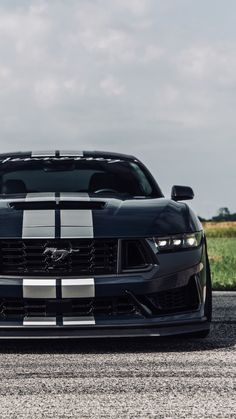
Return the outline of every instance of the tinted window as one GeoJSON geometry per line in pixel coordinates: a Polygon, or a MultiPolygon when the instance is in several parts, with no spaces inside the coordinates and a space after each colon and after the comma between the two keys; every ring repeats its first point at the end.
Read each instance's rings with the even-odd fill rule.
{"type": "Polygon", "coordinates": [[[15,161],[11,161],[0,165],[0,186],[2,194],[11,194],[33,192],[84,192],[100,194],[125,194],[135,196],[151,196],[157,193],[154,186],[142,167],[135,162],[118,160],[100,159],[82,159],[76,160],[70,159],[66,160],[60,159],[30,159],[15,161]]]}

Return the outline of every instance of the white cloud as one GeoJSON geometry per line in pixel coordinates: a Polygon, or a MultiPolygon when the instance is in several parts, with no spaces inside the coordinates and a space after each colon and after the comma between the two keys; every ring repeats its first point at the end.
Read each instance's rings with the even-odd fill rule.
{"type": "Polygon", "coordinates": [[[98,31],[94,31],[94,29],[87,29],[80,34],[80,40],[87,51],[91,52],[95,52],[106,58],[117,62],[118,60],[125,61],[132,59],[134,56],[135,44],[129,35],[125,31],[119,30],[109,29],[98,31]]]}
{"type": "Polygon", "coordinates": [[[11,72],[11,70],[7,67],[3,65],[1,65],[0,68],[0,81],[6,81],[10,78],[11,72]]]}
{"type": "Polygon", "coordinates": [[[57,81],[52,78],[51,79],[47,79],[38,81],[35,83],[35,96],[38,103],[43,106],[49,107],[56,104],[57,103],[60,91],[60,87],[57,81]]]}
{"type": "Polygon", "coordinates": [[[120,96],[124,94],[125,90],[125,88],[123,84],[122,84],[117,80],[115,80],[111,75],[101,81],[100,84],[101,89],[103,90],[106,95],[111,96],[120,96]]]}
{"type": "Polygon", "coordinates": [[[202,81],[207,81],[208,83],[231,84],[236,82],[236,42],[229,45],[228,43],[222,44],[210,44],[201,46],[195,46],[181,52],[178,62],[178,66],[179,70],[184,76],[202,81]]]}
{"type": "Polygon", "coordinates": [[[153,63],[152,62],[160,59],[164,53],[164,50],[159,46],[155,46],[157,45],[150,44],[145,48],[144,53],[141,58],[141,62],[142,61],[147,64],[153,63]]]}
{"type": "Polygon", "coordinates": [[[118,8],[122,8],[127,10],[131,12],[132,14],[143,17],[146,14],[150,11],[151,1],[149,0],[115,0],[115,2],[118,8]]]}
{"type": "MultiPolygon", "coordinates": [[[[69,106],[71,104],[71,100],[73,100],[73,97],[77,97],[83,96],[86,90],[86,86],[83,84],[79,84],[78,80],[74,79],[57,79],[54,77],[50,77],[40,80],[36,81],[34,85],[34,95],[38,105],[43,107],[48,108],[64,104],[69,102],[69,106]]],[[[108,90],[113,88],[114,94],[118,94],[119,86],[114,83],[107,86],[108,90]]]]}

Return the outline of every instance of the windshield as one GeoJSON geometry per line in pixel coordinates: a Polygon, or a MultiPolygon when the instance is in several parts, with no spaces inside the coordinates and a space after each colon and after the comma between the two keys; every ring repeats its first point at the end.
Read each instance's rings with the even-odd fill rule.
{"type": "Polygon", "coordinates": [[[45,192],[84,192],[92,194],[103,195],[111,194],[114,195],[126,195],[147,197],[156,196],[157,192],[150,176],[138,163],[133,161],[117,160],[101,158],[93,158],[67,159],[39,158],[21,159],[19,158],[0,163],[0,186],[1,194],[7,195],[14,194],[45,192]]]}

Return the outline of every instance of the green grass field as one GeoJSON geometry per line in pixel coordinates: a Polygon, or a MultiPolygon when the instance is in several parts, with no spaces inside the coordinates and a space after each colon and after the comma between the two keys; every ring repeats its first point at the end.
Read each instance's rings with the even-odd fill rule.
{"type": "Polygon", "coordinates": [[[236,290],[236,222],[230,223],[225,223],[206,223],[204,226],[207,237],[209,258],[211,267],[213,285],[213,289],[218,290],[236,290]]]}

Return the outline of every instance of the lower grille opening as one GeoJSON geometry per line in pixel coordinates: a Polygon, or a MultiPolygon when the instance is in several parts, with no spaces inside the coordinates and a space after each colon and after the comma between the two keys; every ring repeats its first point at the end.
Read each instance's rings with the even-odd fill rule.
{"type": "Polygon", "coordinates": [[[128,316],[150,317],[197,310],[199,306],[199,297],[195,277],[192,276],[187,286],[160,292],[140,296],[136,295],[134,299],[129,295],[114,297],[95,298],[83,299],[57,299],[53,300],[21,299],[0,299],[0,321],[9,320],[22,319],[25,317],[42,317],[62,315],[75,317],[92,316],[96,318],[100,318],[104,317],[109,320],[116,316],[128,316]],[[145,310],[139,309],[143,305],[149,309],[146,312],[151,314],[145,316],[145,310]]]}
{"type": "Polygon", "coordinates": [[[125,315],[140,314],[138,309],[129,298],[124,297],[108,298],[84,299],[77,299],[73,300],[69,299],[61,300],[40,300],[10,299],[0,300],[0,320],[7,320],[22,319],[25,317],[45,317],[55,315],[55,316],[59,315],[76,316],[110,316],[125,315]]]}
{"type": "Polygon", "coordinates": [[[199,298],[198,291],[196,283],[195,276],[192,276],[189,281],[188,285],[183,287],[175,288],[170,290],[164,291],[154,294],[144,296],[145,303],[151,306],[154,313],[157,314],[168,314],[181,312],[186,311],[194,310],[198,309],[199,303],[199,298]]]}

